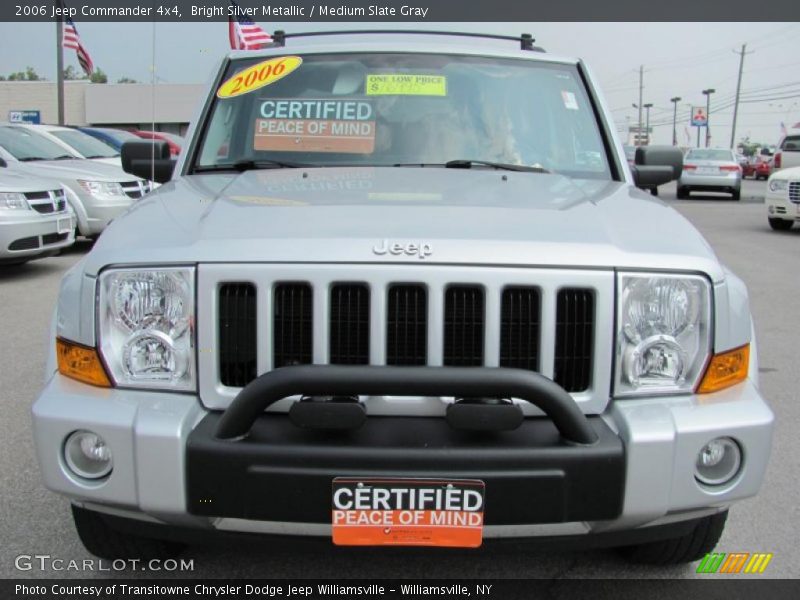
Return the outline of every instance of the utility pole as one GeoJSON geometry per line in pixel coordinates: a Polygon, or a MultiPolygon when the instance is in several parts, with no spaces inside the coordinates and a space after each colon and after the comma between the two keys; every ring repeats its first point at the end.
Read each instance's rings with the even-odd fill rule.
{"type": "Polygon", "coordinates": [[[64,85],[63,62],[63,17],[59,16],[55,20],[56,30],[57,75],[56,79],[57,83],[57,111],[58,125],[64,125],[64,85]]]}
{"type": "Polygon", "coordinates": [[[643,65],[641,65],[639,72],[639,91],[638,114],[638,126],[637,137],[640,142],[635,145],[641,145],[641,135],[643,123],[642,122],[642,114],[643,92],[643,65]]]}
{"type": "Polygon", "coordinates": [[[651,103],[647,103],[642,106],[646,109],[646,125],[645,129],[647,144],[645,145],[650,145],[650,124],[649,126],[650,120],[650,109],[654,105],[651,103]]]}
{"type": "MultiPolygon", "coordinates": [[[[710,141],[710,97],[716,90],[712,88],[709,88],[702,91],[702,93],[706,96],[707,100],[706,109],[706,126],[705,147],[708,148],[710,141]]],[[[699,130],[698,133],[699,136],[699,130]]]]}
{"type": "Polygon", "coordinates": [[[740,52],[736,52],[740,55],[740,60],[737,85],[736,92],[732,125],[730,148],[734,150],[735,142],[735,137],[739,104],[741,84],[742,79],[744,58],[746,54],[751,54],[752,52],[746,52],[746,48],[747,44],[743,44],[740,52]]]}
{"type": "Polygon", "coordinates": [[[673,125],[672,146],[678,146],[677,139],[676,127],[677,107],[677,102],[681,101],[681,97],[674,97],[669,100],[674,104],[673,115],[673,125]]]}

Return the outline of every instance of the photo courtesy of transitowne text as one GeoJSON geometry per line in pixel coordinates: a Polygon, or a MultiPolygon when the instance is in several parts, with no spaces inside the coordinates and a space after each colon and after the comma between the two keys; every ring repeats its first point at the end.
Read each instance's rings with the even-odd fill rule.
{"type": "Polygon", "coordinates": [[[759,6],[745,0],[658,3],[576,0],[568,5],[473,0],[382,3],[236,0],[21,0],[0,6],[0,329],[0,379],[3,405],[0,597],[74,600],[89,598],[526,598],[568,596],[748,598],[797,595],[800,558],[786,501],[800,492],[792,472],[800,443],[787,425],[800,418],[794,346],[800,332],[791,301],[800,291],[792,272],[800,221],[800,90],[792,62],[800,53],[800,7],[783,0],[759,6]]]}

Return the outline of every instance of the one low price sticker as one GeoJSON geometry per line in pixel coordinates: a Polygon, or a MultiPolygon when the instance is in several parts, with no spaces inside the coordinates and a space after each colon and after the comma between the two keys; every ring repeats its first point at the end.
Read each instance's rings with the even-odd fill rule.
{"type": "Polygon", "coordinates": [[[338,545],[383,545],[477,547],[481,545],[482,539],[485,487],[482,481],[474,480],[376,479],[337,478],[333,482],[332,509],[332,522],[333,542],[338,545]]]}

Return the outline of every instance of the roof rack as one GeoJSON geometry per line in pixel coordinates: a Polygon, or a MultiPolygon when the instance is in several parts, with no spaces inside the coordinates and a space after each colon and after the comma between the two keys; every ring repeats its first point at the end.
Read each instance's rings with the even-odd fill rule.
{"type": "Polygon", "coordinates": [[[303,32],[288,34],[282,30],[276,30],[272,36],[273,42],[272,47],[284,47],[288,38],[311,37],[334,35],[384,34],[432,35],[453,36],[490,39],[502,40],[518,42],[522,50],[545,52],[543,48],[534,45],[535,40],[529,33],[524,33],[517,37],[492,34],[469,32],[455,32],[431,30],[347,30],[303,32]]]}

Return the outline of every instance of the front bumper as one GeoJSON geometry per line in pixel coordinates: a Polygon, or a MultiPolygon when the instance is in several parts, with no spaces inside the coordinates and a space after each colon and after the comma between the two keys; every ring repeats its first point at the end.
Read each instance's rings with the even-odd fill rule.
{"type": "Polygon", "coordinates": [[[44,215],[30,211],[21,211],[21,215],[8,215],[0,218],[0,260],[6,259],[27,258],[49,253],[70,246],[74,241],[75,218],[72,213],[66,212],[44,215]]]}
{"type": "Polygon", "coordinates": [[[259,415],[247,440],[229,441],[214,438],[219,413],[206,411],[195,396],[90,387],[54,374],[33,407],[34,433],[45,486],[91,508],[119,516],[194,528],[299,535],[329,535],[330,481],[333,476],[373,476],[474,477],[487,481],[486,537],[524,537],[603,533],[687,520],[722,509],[759,491],[771,447],[773,415],[751,380],[712,395],[614,401],[603,414],[587,419],[600,441],[590,445],[572,444],[561,439],[549,418],[527,418],[518,431],[476,436],[450,430],[441,417],[373,417],[359,430],[335,435],[295,428],[285,415],[259,415]],[[70,473],[63,458],[64,439],[76,429],[87,429],[103,435],[114,455],[113,472],[100,484],[81,480],[70,473]],[[715,491],[701,487],[694,478],[694,464],[701,446],[718,436],[732,437],[740,444],[745,460],[733,482],[715,491]]]}
{"type": "Polygon", "coordinates": [[[765,199],[767,214],[768,218],[777,218],[792,221],[800,221],[800,203],[790,201],[788,197],[788,192],[784,191],[783,193],[779,194],[772,192],[767,192],[765,199]]]}

